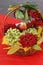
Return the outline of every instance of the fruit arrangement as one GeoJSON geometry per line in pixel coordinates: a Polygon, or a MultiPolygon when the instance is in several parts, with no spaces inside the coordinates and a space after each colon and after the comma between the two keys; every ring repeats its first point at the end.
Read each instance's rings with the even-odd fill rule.
{"type": "MultiPolygon", "coordinates": [[[[7,54],[14,54],[22,56],[26,56],[34,54],[37,50],[38,51],[42,50],[41,45],[41,44],[43,41],[43,17],[40,12],[37,8],[37,5],[33,3],[28,2],[24,3],[15,5],[10,5],[8,9],[8,12],[4,19],[4,24],[6,20],[8,15],[12,12],[14,11],[14,14],[13,14],[15,18],[21,20],[19,21],[23,21],[16,24],[12,24],[4,25],[3,30],[4,28],[4,35],[3,39],[2,44],[8,45],[8,49],[7,47],[8,51],[7,54]]],[[[5,49],[6,49],[6,48],[5,47],[5,49]]]]}

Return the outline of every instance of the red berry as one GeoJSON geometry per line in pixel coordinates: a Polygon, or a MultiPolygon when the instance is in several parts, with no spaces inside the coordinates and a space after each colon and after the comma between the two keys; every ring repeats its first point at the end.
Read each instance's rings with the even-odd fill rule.
{"type": "Polygon", "coordinates": [[[30,10],[29,15],[33,17],[33,12],[34,11],[30,10]]]}
{"type": "Polygon", "coordinates": [[[29,28],[33,26],[34,26],[35,20],[30,21],[32,22],[27,22],[27,28],[29,28]]]}
{"type": "Polygon", "coordinates": [[[38,21],[41,19],[38,17],[34,18],[38,21]]]}
{"type": "Polygon", "coordinates": [[[34,23],[35,27],[39,27],[39,26],[43,27],[43,23],[40,19],[40,21],[35,21],[35,25],[34,23]]]}
{"type": "Polygon", "coordinates": [[[32,26],[32,22],[27,22],[27,28],[31,27],[32,26]]]}

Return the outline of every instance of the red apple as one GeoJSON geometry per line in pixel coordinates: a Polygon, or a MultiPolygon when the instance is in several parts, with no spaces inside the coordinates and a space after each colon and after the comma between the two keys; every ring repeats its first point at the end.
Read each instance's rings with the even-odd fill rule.
{"type": "Polygon", "coordinates": [[[27,27],[26,23],[21,23],[19,26],[20,31],[26,30],[27,28],[27,27]]]}

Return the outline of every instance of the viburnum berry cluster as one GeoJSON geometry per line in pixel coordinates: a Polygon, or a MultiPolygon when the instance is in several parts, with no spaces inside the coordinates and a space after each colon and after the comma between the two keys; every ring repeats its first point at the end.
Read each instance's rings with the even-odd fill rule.
{"type": "Polygon", "coordinates": [[[23,47],[28,47],[28,46],[32,47],[33,45],[37,44],[37,36],[30,33],[25,33],[25,35],[21,35],[20,38],[20,43],[21,43],[23,47]]]}
{"type": "Polygon", "coordinates": [[[40,14],[36,11],[30,10],[29,15],[37,20],[38,20],[42,19],[40,18],[40,14]]]}
{"type": "Polygon", "coordinates": [[[35,19],[30,22],[27,22],[27,28],[32,27],[32,25],[37,28],[38,27],[40,26],[43,27],[43,20],[41,20],[40,14],[36,11],[30,10],[29,15],[33,18],[35,19]]]}
{"type": "Polygon", "coordinates": [[[43,27],[43,21],[42,20],[36,21],[38,20],[32,20],[31,22],[27,22],[27,28],[29,28],[33,26],[33,27],[38,28],[39,26],[43,27]]]}

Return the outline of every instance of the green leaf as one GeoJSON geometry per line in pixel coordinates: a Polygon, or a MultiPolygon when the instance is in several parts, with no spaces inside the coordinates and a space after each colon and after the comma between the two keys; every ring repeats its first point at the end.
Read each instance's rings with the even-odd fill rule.
{"type": "Polygon", "coordinates": [[[26,9],[25,11],[25,16],[24,17],[25,21],[28,21],[29,19],[28,13],[26,9]]]}
{"type": "Polygon", "coordinates": [[[9,5],[8,10],[9,11],[14,7],[17,5],[9,5]]]}
{"type": "Polygon", "coordinates": [[[20,19],[24,19],[24,15],[22,11],[18,10],[16,10],[15,15],[16,18],[20,19]]]}
{"type": "Polygon", "coordinates": [[[28,6],[32,8],[36,9],[37,6],[38,5],[31,2],[28,2],[20,4],[20,6],[25,6],[23,7],[28,6]]]}
{"type": "Polygon", "coordinates": [[[13,54],[19,50],[20,49],[20,45],[17,44],[12,46],[11,47],[8,52],[7,54],[13,54]]]}
{"type": "Polygon", "coordinates": [[[33,49],[37,50],[41,50],[41,47],[39,45],[35,45],[34,44],[33,49]]]}

